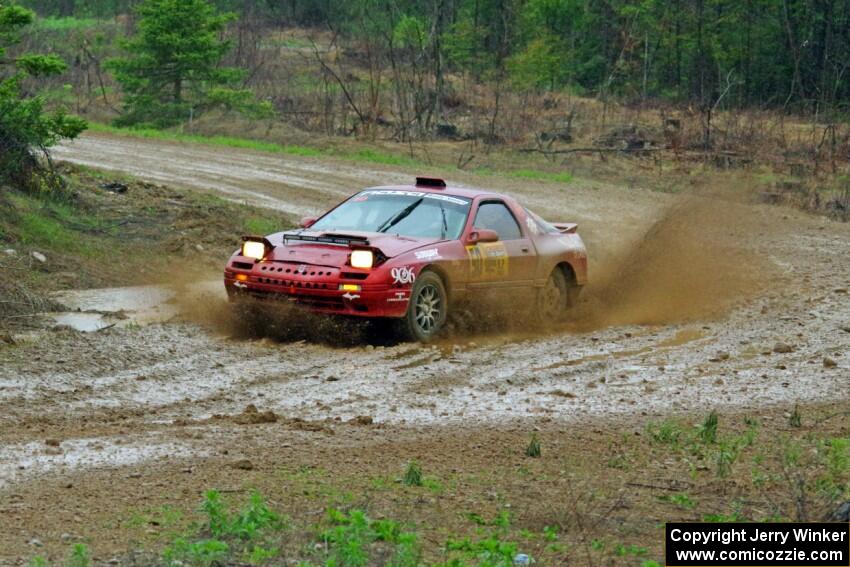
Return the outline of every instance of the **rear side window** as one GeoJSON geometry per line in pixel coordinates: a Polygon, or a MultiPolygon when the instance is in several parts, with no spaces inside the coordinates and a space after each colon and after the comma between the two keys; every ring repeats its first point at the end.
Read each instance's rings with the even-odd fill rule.
{"type": "Polygon", "coordinates": [[[505,204],[501,202],[485,202],[479,206],[473,227],[494,230],[499,236],[500,240],[513,240],[522,238],[521,231],[517,222],[505,204]]]}

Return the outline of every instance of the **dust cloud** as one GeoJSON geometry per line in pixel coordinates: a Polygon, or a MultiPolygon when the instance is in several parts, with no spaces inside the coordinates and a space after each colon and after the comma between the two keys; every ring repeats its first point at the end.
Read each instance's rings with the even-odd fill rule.
{"type": "Polygon", "coordinates": [[[666,209],[657,221],[640,238],[599,250],[594,259],[594,249],[588,250],[591,261],[590,281],[568,325],[578,330],[589,330],[611,326],[634,324],[665,324],[704,319],[715,319],[741,303],[756,296],[773,282],[771,264],[755,250],[760,228],[751,211],[729,200],[684,195],[666,209]]]}

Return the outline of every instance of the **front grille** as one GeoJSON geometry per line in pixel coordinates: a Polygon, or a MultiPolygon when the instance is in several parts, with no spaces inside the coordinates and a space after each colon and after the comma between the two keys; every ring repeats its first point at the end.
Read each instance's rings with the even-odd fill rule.
{"type": "Polygon", "coordinates": [[[293,280],[280,279],[263,277],[258,277],[254,279],[259,283],[260,283],[284,286],[291,288],[302,289],[311,289],[334,290],[338,289],[337,285],[332,283],[316,282],[293,280]]]}
{"type": "Polygon", "coordinates": [[[253,289],[246,292],[252,296],[261,299],[285,301],[290,301],[308,308],[336,310],[345,310],[345,304],[342,297],[334,296],[304,295],[296,295],[283,292],[253,289]]]}
{"type": "Polygon", "coordinates": [[[289,274],[300,277],[327,277],[334,276],[339,271],[323,266],[315,266],[303,264],[287,263],[271,263],[267,264],[261,264],[259,270],[269,275],[276,274],[289,274]],[[303,271],[299,269],[304,266],[303,271]]]}

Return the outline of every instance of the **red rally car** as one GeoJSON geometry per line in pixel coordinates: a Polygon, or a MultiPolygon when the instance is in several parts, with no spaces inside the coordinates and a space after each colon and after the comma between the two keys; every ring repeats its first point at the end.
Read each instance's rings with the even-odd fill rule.
{"type": "Polygon", "coordinates": [[[247,236],[225,266],[224,281],[229,297],[244,294],[260,297],[288,299],[318,313],[395,319],[400,333],[411,340],[428,341],[440,332],[451,308],[482,299],[493,299],[510,310],[520,309],[526,299],[542,321],[557,320],[574,302],[587,277],[586,249],[573,223],[549,223],[505,195],[481,189],[448,187],[442,179],[418,177],[415,185],[372,187],[359,192],[318,218],[303,218],[299,229],[262,236],[247,236]]]}

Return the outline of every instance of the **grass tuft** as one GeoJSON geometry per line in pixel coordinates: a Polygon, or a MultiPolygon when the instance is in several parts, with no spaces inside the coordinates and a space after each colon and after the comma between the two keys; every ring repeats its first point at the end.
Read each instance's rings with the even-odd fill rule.
{"type": "Polygon", "coordinates": [[[414,460],[409,463],[403,478],[403,484],[407,486],[423,486],[423,476],[421,467],[417,461],[414,460]]]}
{"type": "Polygon", "coordinates": [[[802,417],[797,404],[796,403],[791,414],[789,417],[789,425],[794,428],[800,428],[802,425],[802,417]]]}
{"type": "Polygon", "coordinates": [[[533,458],[539,458],[541,455],[541,446],[538,438],[535,432],[531,437],[530,441],[525,451],[526,456],[533,458]]]}

